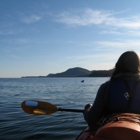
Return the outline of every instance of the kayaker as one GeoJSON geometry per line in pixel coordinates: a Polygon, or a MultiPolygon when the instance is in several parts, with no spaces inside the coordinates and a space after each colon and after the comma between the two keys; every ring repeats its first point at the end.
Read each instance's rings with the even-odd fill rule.
{"type": "Polygon", "coordinates": [[[116,63],[114,70],[110,79],[110,80],[104,83],[99,87],[95,100],[93,104],[87,104],[85,107],[84,113],[84,117],[89,126],[94,126],[95,130],[99,126],[98,123],[101,119],[102,118],[114,113],[126,113],[124,112],[135,113],[140,114],[140,75],[139,77],[140,69],[140,61],[137,53],[133,51],[128,51],[126,52],[125,52],[121,55],[116,63]]]}

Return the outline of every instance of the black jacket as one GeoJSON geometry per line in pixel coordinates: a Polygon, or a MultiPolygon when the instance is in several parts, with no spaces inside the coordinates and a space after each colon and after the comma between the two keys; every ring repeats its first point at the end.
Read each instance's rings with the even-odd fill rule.
{"type": "Polygon", "coordinates": [[[90,125],[95,126],[100,119],[104,116],[114,113],[132,112],[133,113],[140,113],[140,81],[139,83],[140,76],[138,75],[129,75],[121,74],[117,76],[112,80],[108,81],[101,85],[98,91],[94,102],[93,105],[90,110],[85,112],[84,115],[84,117],[88,124],[90,127],[90,125]],[[132,97],[128,94],[133,94],[132,97]],[[126,84],[127,82],[127,86],[126,84]]]}

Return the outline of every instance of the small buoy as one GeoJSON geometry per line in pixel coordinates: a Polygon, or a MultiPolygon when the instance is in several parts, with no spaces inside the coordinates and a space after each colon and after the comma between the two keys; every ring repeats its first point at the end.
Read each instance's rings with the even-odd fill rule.
{"type": "Polygon", "coordinates": [[[84,80],[80,81],[83,82],[84,82],[84,80]]]}

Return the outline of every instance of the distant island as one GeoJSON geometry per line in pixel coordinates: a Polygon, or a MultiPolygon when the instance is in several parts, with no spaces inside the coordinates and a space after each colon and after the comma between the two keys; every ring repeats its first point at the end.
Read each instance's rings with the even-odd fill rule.
{"type": "Polygon", "coordinates": [[[94,70],[90,71],[86,69],[78,67],[74,67],[76,68],[71,68],[63,72],[54,74],[49,74],[46,76],[25,76],[20,78],[40,78],[55,77],[110,77],[113,71],[113,69],[109,70],[94,70]]]}

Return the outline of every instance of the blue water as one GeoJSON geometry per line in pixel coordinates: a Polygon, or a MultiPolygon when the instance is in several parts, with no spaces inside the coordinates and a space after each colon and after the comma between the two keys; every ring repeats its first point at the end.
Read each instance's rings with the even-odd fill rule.
{"type": "Polygon", "coordinates": [[[87,125],[83,117],[83,113],[61,112],[58,111],[50,115],[33,115],[27,114],[21,109],[21,105],[22,101],[27,100],[39,100],[51,103],[59,107],[75,109],[84,109],[85,104],[93,102],[100,84],[108,80],[110,78],[87,78],[82,78],[10,78],[0,79],[0,136],[0,140],[56,140],[54,139],[61,140],[74,140],[77,136],[87,125]],[[84,82],[82,83],[82,79],[84,82]]]}

